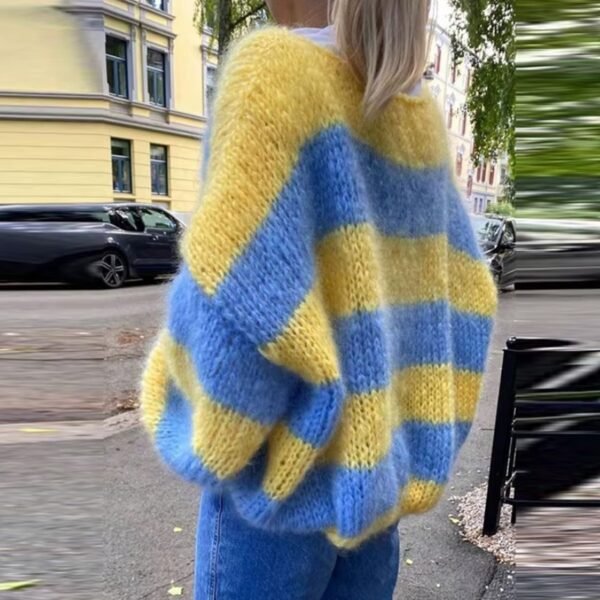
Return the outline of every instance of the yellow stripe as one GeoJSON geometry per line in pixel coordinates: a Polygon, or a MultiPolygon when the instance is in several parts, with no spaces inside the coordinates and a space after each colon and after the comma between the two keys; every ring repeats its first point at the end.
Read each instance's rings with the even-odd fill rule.
{"type": "Polygon", "coordinates": [[[454,423],[455,419],[454,393],[452,388],[453,374],[451,366],[447,365],[425,365],[406,368],[396,373],[394,377],[393,387],[396,393],[396,398],[398,409],[395,414],[396,418],[395,428],[407,421],[417,421],[434,424],[454,423]]]}
{"type": "Polygon", "coordinates": [[[393,402],[390,398],[390,391],[380,390],[369,393],[353,395],[348,398],[344,409],[344,413],[334,437],[318,461],[324,463],[331,463],[353,469],[366,469],[375,467],[385,458],[390,449],[392,441],[392,420],[393,402]]]}
{"type": "Polygon", "coordinates": [[[149,355],[144,373],[142,378],[140,399],[142,416],[141,421],[151,435],[155,434],[163,414],[166,403],[168,387],[168,370],[166,362],[165,347],[165,336],[162,332],[149,355]]]}
{"type": "Polygon", "coordinates": [[[367,224],[347,226],[328,236],[320,243],[317,252],[319,279],[322,287],[324,300],[328,310],[333,316],[344,316],[359,311],[373,311],[379,306],[381,295],[375,246],[375,236],[373,228],[367,224]]]}
{"type": "Polygon", "coordinates": [[[337,548],[354,549],[368,539],[394,525],[403,515],[418,512],[425,512],[435,506],[441,497],[444,487],[433,482],[411,479],[403,491],[397,505],[380,517],[368,528],[358,536],[350,538],[341,536],[335,529],[331,529],[326,532],[328,538],[337,548]]]}
{"type": "Polygon", "coordinates": [[[419,238],[407,238],[379,235],[368,223],[354,226],[347,226],[329,235],[320,243],[317,251],[320,281],[326,306],[331,315],[337,317],[347,316],[360,311],[376,310],[381,304],[389,305],[437,301],[447,299],[459,310],[489,316],[495,315],[497,300],[496,290],[486,265],[451,247],[444,234],[419,238]]]}
{"type": "Polygon", "coordinates": [[[415,168],[439,166],[448,162],[445,131],[435,101],[426,90],[421,98],[404,97],[394,100],[379,120],[367,124],[362,113],[363,89],[351,70],[330,53],[324,52],[286,32],[268,31],[259,33],[240,43],[225,66],[215,106],[215,125],[211,140],[211,156],[203,198],[184,242],[184,255],[195,278],[208,294],[213,294],[271,209],[297,163],[301,147],[323,129],[336,124],[344,124],[360,139],[373,147],[384,157],[415,168]],[[289,58],[291,50],[297,64],[302,64],[302,69],[289,69],[289,58]],[[263,59],[268,59],[269,69],[263,69],[263,59]]]}
{"type": "Polygon", "coordinates": [[[275,500],[282,501],[292,495],[314,463],[318,455],[318,450],[297,437],[284,424],[278,424],[269,437],[268,446],[267,466],[263,482],[263,489],[268,496],[275,500]]]}
{"type": "Polygon", "coordinates": [[[262,354],[274,363],[294,372],[308,382],[316,384],[322,384],[334,381],[339,378],[339,369],[336,346],[334,342],[330,325],[321,300],[315,291],[311,291],[296,311],[281,334],[277,338],[260,349],[262,354]]]}
{"type": "Polygon", "coordinates": [[[497,289],[487,266],[482,261],[476,261],[465,253],[451,248],[449,254],[449,270],[450,298],[453,306],[459,310],[489,316],[494,316],[497,308],[497,289]]]}
{"type": "Polygon", "coordinates": [[[464,370],[454,370],[454,380],[456,403],[456,421],[462,421],[473,422],[477,406],[481,396],[483,377],[481,374],[464,370]]]}
{"type": "Polygon", "coordinates": [[[169,336],[165,335],[165,352],[170,374],[175,384],[179,388],[193,408],[193,432],[192,447],[205,466],[220,479],[232,477],[241,471],[255,454],[265,440],[270,428],[260,424],[212,400],[205,392],[197,377],[195,368],[187,351],[169,336]]]}

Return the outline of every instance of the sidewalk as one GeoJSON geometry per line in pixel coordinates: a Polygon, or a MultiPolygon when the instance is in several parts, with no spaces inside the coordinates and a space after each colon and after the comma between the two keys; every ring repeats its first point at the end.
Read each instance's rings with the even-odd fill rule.
{"type": "MultiPolygon", "coordinates": [[[[0,541],[0,581],[41,580],[22,595],[29,600],[97,599],[118,600],[155,600],[172,598],[167,592],[172,584],[183,587],[182,600],[192,599],[193,549],[199,490],[168,473],[159,461],[132,413],[111,419],[103,425],[44,423],[30,426],[54,431],[23,432],[27,424],[7,424],[0,429],[3,457],[0,478],[2,537],[0,541]]],[[[402,563],[396,596],[397,600],[511,600],[514,596],[506,584],[508,571],[498,567],[491,556],[462,540],[457,526],[448,518],[456,512],[448,497],[462,495],[484,481],[488,467],[499,375],[501,348],[512,327],[512,303],[507,303],[497,326],[484,394],[471,435],[464,448],[445,497],[436,510],[424,516],[408,518],[401,523],[402,563]]]]}

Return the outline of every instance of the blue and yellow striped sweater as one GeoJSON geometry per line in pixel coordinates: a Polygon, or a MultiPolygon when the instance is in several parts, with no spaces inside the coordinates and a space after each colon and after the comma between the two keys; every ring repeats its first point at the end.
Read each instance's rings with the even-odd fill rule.
{"type": "Polygon", "coordinates": [[[444,126],[433,99],[425,90],[420,97],[398,96],[375,121],[365,122],[361,110],[362,88],[343,59],[286,30],[265,28],[237,44],[225,63],[215,104],[207,174],[202,199],[182,246],[185,262],[172,287],[167,322],[149,358],[142,390],[143,419],[163,460],[179,474],[202,485],[226,488],[242,516],[259,527],[298,532],[322,531],[339,547],[352,548],[405,515],[429,509],[437,502],[470,427],[478,399],[496,304],[496,290],[481,256],[451,174],[444,126]]]}

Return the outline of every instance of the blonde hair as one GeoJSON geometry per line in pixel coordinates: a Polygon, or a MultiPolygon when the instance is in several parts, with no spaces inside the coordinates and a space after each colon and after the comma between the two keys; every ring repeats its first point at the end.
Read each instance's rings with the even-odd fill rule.
{"type": "Polygon", "coordinates": [[[397,94],[411,91],[424,75],[428,55],[430,38],[427,25],[431,0],[331,0],[331,20],[335,27],[339,47],[365,85],[364,108],[367,118],[374,118],[397,94]]]}

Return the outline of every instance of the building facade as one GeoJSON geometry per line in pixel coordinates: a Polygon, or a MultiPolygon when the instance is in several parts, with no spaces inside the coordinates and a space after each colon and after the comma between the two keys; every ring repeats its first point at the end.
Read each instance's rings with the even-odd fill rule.
{"type": "MultiPolygon", "coordinates": [[[[0,49],[5,60],[0,71],[0,203],[101,202],[122,201],[153,202],[186,216],[192,211],[198,195],[202,146],[210,100],[214,90],[217,56],[206,35],[201,36],[194,23],[194,2],[190,0],[2,0],[0,8],[0,49]]],[[[468,64],[453,66],[450,36],[442,26],[436,25],[429,72],[430,86],[447,121],[456,176],[471,211],[481,212],[500,195],[503,164],[490,163],[476,167],[470,162],[473,146],[471,125],[464,107],[472,73],[468,64]]]]}
{"type": "Polygon", "coordinates": [[[0,47],[5,60],[0,76],[0,203],[95,202],[126,201],[153,202],[179,213],[190,213],[197,198],[202,140],[206,126],[207,106],[213,83],[216,55],[194,25],[194,3],[190,0],[2,0],[0,47]]]}
{"type": "Polygon", "coordinates": [[[450,139],[450,149],[455,176],[470,211],[476,213],[484,213],[490,204],[496,202],[503,192],[503,186],[506,175],[507,164],[504,159],[496,162],[488,161],[477,167],[471,159],[473,151],[473,135],[472,126],[466,108],[467,95],[474,71],[467,61],[454,65],[453,60],[450,34],[441,25],[433,25],[433,37],[428,75],[431,91],[436,98],[446,121],[450,139]]]}

